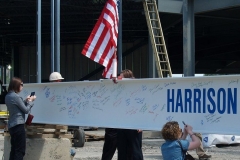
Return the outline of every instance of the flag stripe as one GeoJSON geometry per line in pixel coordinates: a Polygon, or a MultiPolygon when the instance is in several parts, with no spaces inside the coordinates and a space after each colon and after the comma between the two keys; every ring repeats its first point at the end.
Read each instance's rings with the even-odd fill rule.
{"type": "MultiPolygon", "coordinates": [[[[103,77],[111,78],[111,76],[113,68],[113,63],[114,55],[112,55],[112,57],[110,59],[108,64],[103,73],[103,77]]],[[[112,47],[111,51],[113,49],[112,47]]]]}
{"type": "Polygon", "coordinates": [[[96,35],[100,35],[100,34],[104,28],[104,26],[99,23],[99,24],[95,26],[89,38],[86,43],[82,52],[82,54],[83,54],[89,58],[90,58],[91,55],[94,47],[95,46],[97,41],[99,37],[94,35],[93,33],[96,33],[96,35]]]}
{"type": "Polygon", "coordinates": [[[115,58],[115,50],[117,46],[118,28],[118,23],[119,19],[118,15],[117,0],[108,0],[104,7],[104,8],[101,14],[84,47],[82,51],[82,54],[93,60],[98,63],[106,67],[102,75],[106,78],[110,78],[113,70],[113,58],[115,58]]]}
{"type": "Polygon", "coordinates": [[[88,51],[86,56],[92,59],[93,60],[97,53],[97,49],[99,48],[96,48],[97,44],[97,42],[100,42],[101,44],[101,41],[99,41],[100,37],[106,28],[105,28],[104,24],[101,23],[92,41],[91,40],[91,44],[89,46],[88,51]]]}
{"type": "Polygon", "coordinates": [[[107,53],[106,58],[105,56],[105,61],[104,62],[107,67],[107,61],[109,63],[110,60],[113,55],[114,55],[115,51],[115,47],[114,47],[110,48],[110,49],[107,53]]]}
{"type": "MultiPolygon", "coordinates": [[[[105,36],[101,36],[101,39],[99,39],[101,42],[99,43],[100,47],[99,45],[100,48],[96,51],[98,51],[98,53],[94,59],[94,61],[99,63],[103,65],[104,64],[99,62],[101,61],[99,61],[102,57],[107,44],[108,43],[101,43],[103,42],[102,41],[107,42],[110,41],[110,34],[108,30],[106,30],[106,34],[104,33],[101,35],[104,35],[105,34],[105,36]]],[[[107,66],[105,65],[104,65],[105,67],[107,66]]]]}
{"type": "MultiPolygon", "coordinates": [[[[103,49],[99,47],[104,43],[102,43],[104,39],[105,39],[108,32],[108,30],[105,26],[104,28],[100,34],[98,40],[97,38],[96,45],[95,42],[96,41],[91,42],[94,43],[95,45],[94,44],[92,49],[93,49],[92,53],[93,52],[92,56],[90,58],[96,62],[99,62],[95,60],[96,55],[97,56],[101,56],[101,49],[103,49]]],[[[101,25],[102,25],[106,26],[102,23],[101,25]]],[[[110,38],[111,37],[107,38],[110,39],[110,38]]]]}
{"type": "Polygon", "coordinates": [[[98,30],[101,24],[101,20],[104,14],[104,12],[102,12],[98,20],[91,33],[83,49],[82,54],[88,57],[89,59],[90,57],[91,51],[88,52],[89,46],[90,48],[91,43],[95,37],[95,34],[98,30]]]}
{"type": "MultiPolygon", "coordinates": [[[[105,19],[104,23],[109,26],[111,26],[112,30],[111,28],[111,35],[113,38],[113,42],[114,46],[117,46],[117,37],[116,39],[117,35],[115,33],[114,27],[112,27],[111,23],[115,22],[111,19],[105,19]]],[[[104,17],[106,16],[110,17],[109,16],[105,14],[104,17]]]]}
{"type": "Polygon", "coordinates": [[[107,65],[109,61],[108,57],[107,57],[109,50],[110,52],[111,46],[111,41],[108,41],[107,46],[106,44],[105,50],[104,50],[102,55],[99,61],[100,64],[103,64],[103,66],[107,66],[107,65]]]}
{"type": "Polygon", "coordinates": [[[105,15],[104,13],[104,17],[108,22],[109,20],[109,22],[111,25],[113,31],[112,32],[114,37],[115,45],[117,45],[117,40],[116,36],[117,38],[118,26],[118,19],[116,21],[116,15],[118,18],[118,13],[117,15],[116,12],[115,8],[112,7],[112,5],[107,5],[108,12],[107,10],[106,12],[108,16],[109,14],[109,17],[107,17],[109,19],[106,19],[106,13],[105,15]],[[111,20],[110,18],[111,16],[111,20]]]}

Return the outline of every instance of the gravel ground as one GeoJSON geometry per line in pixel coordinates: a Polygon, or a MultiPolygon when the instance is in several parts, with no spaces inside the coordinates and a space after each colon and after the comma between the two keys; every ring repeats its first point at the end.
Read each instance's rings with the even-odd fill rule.
{"type": "MultiPolygon", "coordinates": [[[[74,148],[77,152],[74,158],[74,160],[100,160],[101,158],[103,143],[105,142],[101,141],[94,141],[92,142],[86,142],[84,147],[82,148],[74,148]]],[[[218,147],[204,148],[206,149],[206,153],[212,155],[212,156],[211,160],[240,160],[240,148],[239,144],[234,146],[227,146],[219,148],[218,147]]],[[[143,146],[142,148],[144,156],[144,160],[161,160],[163,159],[159,147],[164,141],[163,139],[143,139],[143,146]]],[[[194,158],[198,159],[198,156],[197,156],[195,151],[189,151],[189,152],[194,158]]],[[[116,152],[113,159],[113,160],[117,160],[117,150],[116,152]]]]}
{"type": "MultiPolygon", "coordinates": [[[[94,141],[90,142],[86,142],[83,148],[73,148],[76,152],[76,156],[72,159],[77,160],[100,160],[101,158],[102,153],[102,149],[104,141],[94,141]]],[[[212,156],[211,160],[240,160],[240,146],[238,145],[232,146],[234,145],[230,146],[227,146],[219,148],[218,147],[206,148],[207,152],[207,154],[211,154],[212,156]]],[[[159,146],[161,146],[161,144],[165,141],[162,139],[143,139],[143,146],[142,148],[144,156],[144,160],[162,160],[162,158],[159,146]]],[[[4,137],[0,135],[0,159],[3,155],[4,143],[4,137]]],[[[190,151],[189,153],[194,157],[197,159],[197,155],[196,155],[195,151],[190,151]]],[[[112,160],[117,160],[117,150],[114,156],[112,160]]]]}

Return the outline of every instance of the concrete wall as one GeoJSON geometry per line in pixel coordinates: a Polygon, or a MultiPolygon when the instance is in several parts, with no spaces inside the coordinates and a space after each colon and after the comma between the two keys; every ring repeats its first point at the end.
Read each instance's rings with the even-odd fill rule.
{"type": "MultiPolygon", "coordinates": [[[[30,138],[32,139],[27,138],[26,143],[26,153],[24,157],[24,160],[57,160],[55,159],[62,160],[72,160],[73,157],[70,155],[71,143],[69,139],[65,138],[58,139],[56,138],[30,138]]],[[[10,136],[5,136],[4,139],[4,160],[8,160],[11,148],[10,140],[10,136]]]]}

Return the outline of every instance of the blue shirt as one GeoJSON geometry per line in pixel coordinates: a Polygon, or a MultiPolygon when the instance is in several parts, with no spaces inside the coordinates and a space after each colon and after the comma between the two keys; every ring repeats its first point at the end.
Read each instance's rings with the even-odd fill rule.
{"type": "MultiPolygon", "coordinates": [[[[178,140],[174,140],[172,141],[166,141],[166,142],[162,144],[161,149],[162,154],[163,158],[163,160],[183,160],[183,157],[181,147],[177,141],[178,140]]],[[[189,146],[189,141],[185,140],[179,140],[181,143],[184,151],[187,151],[189,146]]]]}

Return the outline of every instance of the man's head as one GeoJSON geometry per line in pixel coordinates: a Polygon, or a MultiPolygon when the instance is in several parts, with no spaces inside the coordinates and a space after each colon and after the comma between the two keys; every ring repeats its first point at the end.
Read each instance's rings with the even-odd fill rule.
{"type": "Polygon", "coordinates": [[[134,78],[133,72],[131,70],[127,69],[126,69],[122,71],[121,70],[120,77],[123,78],[134,78]]]}
{"type": "Polygon", "coordinates": [[[63,79],[64,79],[61,75],[60,73],[56,72],[52,72],[49,77],[49,81],[52,82],[61,82],[62,80],[63,79]]]}

